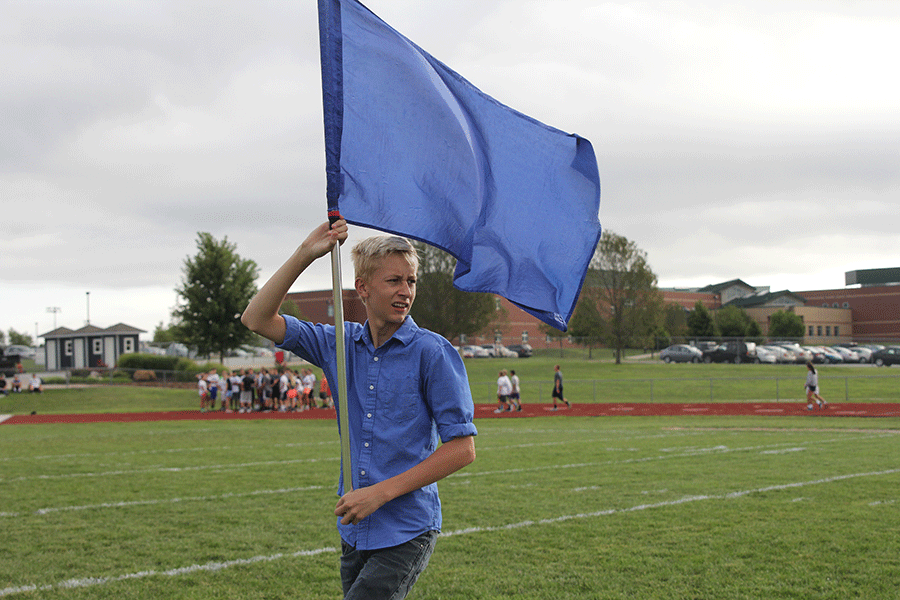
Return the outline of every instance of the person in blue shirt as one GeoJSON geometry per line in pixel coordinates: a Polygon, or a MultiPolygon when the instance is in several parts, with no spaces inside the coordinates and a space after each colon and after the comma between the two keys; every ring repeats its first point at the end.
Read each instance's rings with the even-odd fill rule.
{"type": "MultiPolygon", "coordinates": [[[[436,482],[475,461],[474,437],[478,433],[473,423],[474,407],[462,358],[444,337],[418,327],[408,314],[415,299],[418,256],[408,240],[394,236],[378,236],[361,241],[353,250],[356,290],[365,306],[367,323],[345,323],[347,355],[347,398],[353,490],[344,494],[343,474],[338,484],[339,499],[334,511],[342,542],[341,577],[345,599],[404,599],[429,561],[442,525],[441,508],[436,482]]],[[[248,328],[321,368],[329,382],[337,381],[334,326],[306,322],[277,313],[291,285],[311,264],[347,238],[347,222],[340,220],[318,226],[253,298],[240,319],[248,328]]]]}

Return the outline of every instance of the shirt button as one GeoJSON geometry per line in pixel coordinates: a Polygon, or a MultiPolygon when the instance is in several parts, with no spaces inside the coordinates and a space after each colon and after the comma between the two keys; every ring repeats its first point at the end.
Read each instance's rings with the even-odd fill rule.
{"type": "Polygon", "coordinates": [[[368,448],[370,444],[367,442],[363,445],[367,448],[368,448]]]}
{"type": "Polygon", "coordinates": [[[361,472],[360,470],[360,475],[364,476],[366,475],[366,471],[362,470],[361,472]]]}
{"type": "Polygon", "coordinates": [[[374,361],[377,362],[379,361],[379,357],[375,356],[377,357],[374,357],[374,361]]]}
{"type": "Polygon", "coordinates": [[[370,385],[369,388],[371,390],[373,390],[374,389],[374,385],[370,385]]]}
{"type": "Polygon", "coordinates": [[[372,418],[372,413],[368,413],[367,416],[367,418],[372,418]]]}

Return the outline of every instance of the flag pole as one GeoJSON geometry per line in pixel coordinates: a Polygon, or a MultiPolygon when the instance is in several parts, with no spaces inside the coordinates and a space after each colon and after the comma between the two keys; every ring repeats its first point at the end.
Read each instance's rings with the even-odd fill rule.
{"type": "Polygon", "coordinates": [[[340,253],[340,244],[336,243],[331,251],[333,288],[333,300],[336,342],[337,383],[338,399],[337,407],[339,420],[339,432],[341,445],[342,473],[344,488],[344,494],[353,490],[350,445],[350,436],[347,394],[346,357],[343,310],[343,296],[340,253]]]}

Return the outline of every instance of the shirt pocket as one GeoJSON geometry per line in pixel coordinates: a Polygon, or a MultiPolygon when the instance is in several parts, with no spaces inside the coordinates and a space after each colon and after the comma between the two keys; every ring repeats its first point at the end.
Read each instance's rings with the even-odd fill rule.
{"type": "Polygon", "coordinates": [[[396,422],[403,422],[414,418],[422,408],[422,403],[418,377],[416,373],[407,372],[398,374],[387,380],[383,387],[385,393],[381,400],[385,416],[390,420],[396,422]]]}

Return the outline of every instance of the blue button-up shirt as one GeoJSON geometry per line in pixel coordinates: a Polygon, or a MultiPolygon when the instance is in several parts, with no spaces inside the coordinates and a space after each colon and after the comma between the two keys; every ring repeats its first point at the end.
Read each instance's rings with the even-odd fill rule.
{"type": "MultiPolygon", "coordinates": [[[[354,489],[370,486],[406,471],[423,461],[436,450],[438,442],[478,434],[473,422],[474,407],[463,362],[459,354],[445,338],[418,326],[408,316],[400,329],[376,350],[367,325],[346,322],[348,409],[352,474],[354,489]]],[[[370,550],[402,544],[427,531],[441,529],[442,521],[437,485],[431,484],[389,502],[356,525],[337,525],[343,541],[361,550],[370,550]]],[[[314,324],[285,315],[286,335],[280,347],[293,352],[322,369],[331,385],[332,393],[337,397],[335,326],[314,324]]],[[[338,493],[343,496],[343,481],[341,476],[338,493]]]]}

